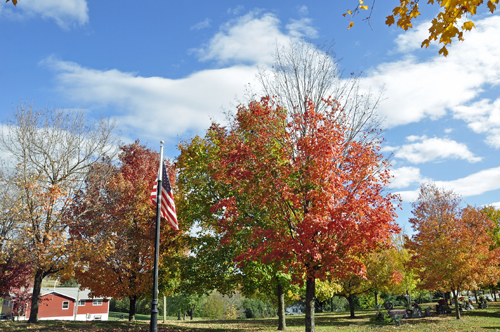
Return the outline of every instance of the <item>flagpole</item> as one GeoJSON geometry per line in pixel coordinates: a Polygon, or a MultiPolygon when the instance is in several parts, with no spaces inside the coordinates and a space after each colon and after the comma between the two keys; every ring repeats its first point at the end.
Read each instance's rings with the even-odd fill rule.
{"type": "Polygon", "coordinates": [[[160,231],[161,204],[162,177],[163,155],[163,145],[164,141],[161,141],[160,154],[160,164],[158,173],[157,188],[157,197],[156,195],[157,203],[156,230],[155,241],[154,271],[153,293],[151,309],[150,332],[157,332],[158,328],[157,326],[158,306],[158,269],[159,253],[160,231]]]}

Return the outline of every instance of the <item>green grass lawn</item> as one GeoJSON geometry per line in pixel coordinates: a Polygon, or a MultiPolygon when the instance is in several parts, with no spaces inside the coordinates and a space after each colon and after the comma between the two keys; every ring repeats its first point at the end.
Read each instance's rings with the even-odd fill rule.
{"type": "MultiPolygon", "coordinates": [[[[322,313],[316,314],[316,332],[351,331],[437,331],[441,332],[454,331],[500,331],[500,302],[494,303],[489,302],[490,308],[486,309],[480,309],[463,313],[462,320],[456,320],[453,314],[434,316],[426,318],[403,320],[401,326],[397,328],[394,324],[388,325],[377,325],[368,320],[376,314],[372,311],[356,311],[357,318],[350,320],[348,312],[334,313],[322,313]]],[[[149,317],[145,315],[138,315],[138,319],[146,319],[146,321],[138,321],[132,324],[125,320],[117,321],[122,313],[111,313],[112,321],[104,322],[76,322],[42,321],[38,324],[29,324],[22,322],[0,322],[0,331],[95,331],[149,331],[149,317]]],[[[277,325],[277,318],[261,319],[215,320],[198,318],[193,321],[177,321],[172,317],[163,324],[159,316],[159,331],[163,332],[226,331],[258,331],[267,332],[276,331],[277,325]]],[[[287,330],[293,332],[304,331],[304,315],[287,316],[287,330]]]]}
{"type": "MultiPolygon", "coordinates": [[[[109,315],[109,320],[112,321],[121,321],[128,320],[128,313],[116,312],[110,312],[109,315]],[[121,319],[121,318],[123,314],[124,319],[121,319]]],[[[136,320],[143,321],[148,321],[148,323],[150,319],[150,315],[136,314],[135,316],[136,320]]],[[[158,320],[163,320],[163,313],[160,312],[158,315],[158,320]]],[[[177,319],[176,317],[168,316],[167,315],[167,320],[173,320],[177,319]]]]}

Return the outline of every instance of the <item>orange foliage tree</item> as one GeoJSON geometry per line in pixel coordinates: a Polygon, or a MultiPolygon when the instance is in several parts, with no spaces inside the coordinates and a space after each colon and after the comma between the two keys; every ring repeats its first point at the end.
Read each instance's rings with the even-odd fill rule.
{"type": "Polygon", "coordinates": [[[248,250],[239,259],[259,260],[265,263],[278,261],[286,264],[284,272],[294,274],[296,283],[306,278],[306,331],[314,331],[314,304],[316,280],[334,277],[344,277],[352,273],[363,275],[365,268],[358,256],[372,251],[399,229],[394,222],[394,196],[381,193],[390,176],[386,167],[387,163],[378,152],[378,142],[365,140],[363,134],[351,140],[346,139],[350,133],[346,123],[342,123],[342,111],[335,102],[325,101],[330,107],[321,114],[315,112],[313,103],[308,103],[305,113],[292,115],[268,98],[263,98],[260,102],[254,101],[247,107],[239,106],[231,131],[213,125],[212,130],[217,131],[220,146],[218,162],[212,164],[216,177],[230,187],[232,191],[247,198],[246,204],[257,206],[266,213],[266,218],[257,224],[251,215],[240,215],[237,203],[233,197],[223,199],[214,206],[224,212],[220,227],[226,231],[226,237],[231,238],[234,233],[251,228],[248,250]]]}
{"type": "MultiPolygon", "coordinates": [[[[158,172],[159,154],[136,142],[122,147],[119,159],[121,163],[119,167],[105,162],[95,166],[86,181],[86,186],[75,198],[70,219],[70,231],[72,243],[79,251],[73,256],[75,267],[75,277],[82,286],[90,289],[93,295],[119,298],[128,297],[130,302],[129,320],[135,320],[135,306],[137,299],[152,292],[152,270],[154,255],[155,224],[156,208],[148,201],[158,172]],[[103,178],[98,175],[107,168],[113,169],[111,177],[103,178]]],[[[173,230],[165,220],[161,224],[161,233],[160,264],[165,256],[172,256],[178,253],[183,241],[180,232],[173,230]]],[[[175,166],[167,161],[166,165],[173,188],[175,189],[175,166]]]]}
{"type": "Polygon", "coordinates": [[[79,189],[89,169],[105,155],[113,157],[116,138],[113,134],[114,122],[104,119],[93,123],[85,119],[84,112],[75,110],[69,111],[58,109],[35,110],[31,104],[21,104],[6,122],[6,128],[0,136],[0,145],[16,165],[15,174],[12,180],[15,188],[17,207],[9,207],[10,211],[16,211],[15,216],[18,231],[15,233],[18,239],[23,242],[23,259],[31,265],[33,274],[33,289],[29,321],[33,323],[37,322],[39,298],[43,277],[63,271],[67,266],[69,252],[67,226],[64,218],[73,196],[79,189]]]}
{"type": "Polygon", "coordinates": [[[495,226],[490,219],[483,214],[480,209],[469,206],[465,208],[460,207],[460,198],[451,191],[438,188],[434,183],[421,186],[419,198],[413,205],[413,212],[414,217],[409,220],[416,234],[407,241],[406,246],[412,253],[412,258],[408,264],[415,268],[421,281],[420,287],[431,290],[451,291],[454,296],[456,312],[456,318],[460,320],[460,314],[458,298],[462,290],[475,289],[481,284],[492,284],[497,282],[499,277],[500,248],[489,250],[495,244],[495,240],[491,233],[495,226]]]}

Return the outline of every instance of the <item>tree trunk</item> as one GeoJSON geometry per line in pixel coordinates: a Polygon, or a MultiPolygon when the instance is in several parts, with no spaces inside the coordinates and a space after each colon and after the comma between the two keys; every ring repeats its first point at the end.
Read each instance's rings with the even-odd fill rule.
{"type": "Polygon", "coordinates": [[[476,305],[478,303],[477,290],[474,290],[474,297],[475,295],[476,305]]]}
{"type": "Polygon", "coordinates": [[[181,320],[181,312],[179,309],[178,314],[178,320],[181,320]]]}
{"type": "Polygon", "coordinates": [[[497,302],[496,291],[497,290],[493,291],[494,301],[497,302]]]}
{"type": "Polygon", "coordinates": [[[456,291],[452,291],[452,292],[454,296],[454,300],[456,316],[456,319],[460,320],[461,318],[460,314],[460,310],[458,300],[458,290],[456,291]]]}
{"type": "Polygon", "coordinates": [[[333,303],[333,296],[330,300],[331,308],[331,312],[334,312],[333,303]]]}
{"type": "Polygon", "coordinates": [[[315,323],[314,319],[315,313],[315,277],[308,277],[306,283],[306,301],[305,324],[305,332],[315,332],[315,323]]]}
{"type": "Polygon", "coordinates": [[[354,302],[353,295],[349,295],[347,298],[348,302],[349,302],[350,314],[350,319],[355,318],[354,302]]]}
{"type": "Polygon", "coordinates": [[[166,323],[167,309],[167,303],[166,296],[163,296],[163,322],[166,323]]]}
{"type": "Polygon", "coordinates": [[[31,323],[37,323],[38,321],[38,316],[39,302],[41,287],[44,272],[42,269],[38,269],[35,275],[31,304],[30,315],[28,322],[31,323]]]}
{"type": "Polygon", "coordinates": [[[133,296],[129,296],[130,303],[129,310],[129,322],[133,322],[135,321],[136,307],[137,296],[135,295],[133,296]]]}
{"type": "Polygon", "coordinates": [[[286,330],[285,309],[285,299],[284,294],[283,287],[279,282],[277,286],[278,306],[278,330],[282,331],[286,330]]]}
{"type": "Polygon", "coordinates": [[[190,317],[190,320],[193,320],[194,314],[194,312],[196,305],[193,305],[188,312],[190,317]]]}
{"type": "Polygon", "coordinates": [[[374,294],[375,296],[375,307],[376,305],[378,309],[378,293],[376,290],[374,294]]]}

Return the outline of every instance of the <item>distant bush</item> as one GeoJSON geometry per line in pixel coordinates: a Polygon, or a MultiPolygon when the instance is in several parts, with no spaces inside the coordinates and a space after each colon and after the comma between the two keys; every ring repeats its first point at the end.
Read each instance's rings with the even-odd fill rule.
{"type": "Polygon", "coordinates": [[[242,302],[242,308],[246,318],[258,318],[273,317],[276,315],[276,311],[271,304],[263,302],[262,300],[254,298],[245,298],[242,302]]]}
{"type": "Polygon", "coordinates": [[[203,311],[202,316],[207,317],[214,319],[221,319],[225,312],[225,309],[223,301],[221,296],[217,293],[212,293],[211,295],[207,297],[204,303],[203,307],[203,311]]]}
{"type": "Polygon", "coordinates": [[[349,305],[348,301],[344,297],[340,297],[334,296],[332,300],[331,299],[331,304],[333,307],[333,311],[345,311],[349,310],[349,305]]]}

